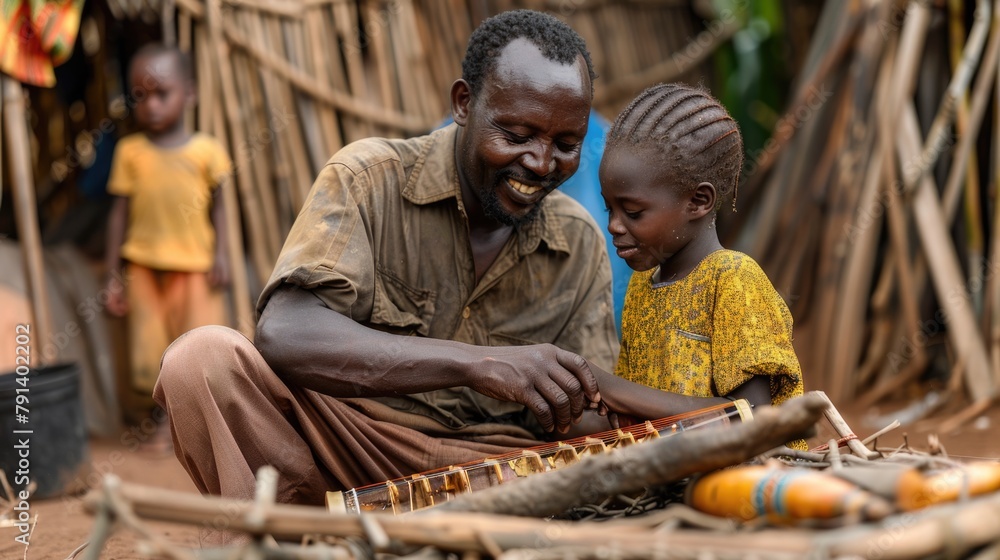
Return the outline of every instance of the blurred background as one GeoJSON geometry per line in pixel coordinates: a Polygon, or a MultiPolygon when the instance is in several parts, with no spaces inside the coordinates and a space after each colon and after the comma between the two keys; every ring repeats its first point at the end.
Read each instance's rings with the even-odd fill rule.
{"type": "MultiPolygon", "coordinates": [[[[719,215],[724,244],[757,258],[792,310],[807,390],[825,389],[837,404],[870,406],[886,400],[905,406],[908,423],[929,419],[956,427],[989,409],[1000,377],[1000,281],[997,271],[997,81],[1000,9],[991,1],[795,0],[74,0],[49,3],[79,15],[67,49],[52,54],[51,74],[4,76],[3,190],[0,205],[0,311],[3,333],[33,318],[37,361],[79,364],[83,407],[89,433],[117,436],[130,408],[122,389],[124,359],[121,323],[102,312],[104,232],[111,200],[105,190],[115,140],[135,130],[124,75],[131,56],[146,42],[165,41],[191,53],[196,69],[198,102],[187,114],[188,126],[223,140],[237,169],[228,190],[234,238],[231,325],[250,335],[254,329],[253,302],[319,169],[341,145],[370,135],[401,137],[426,133],[448,118],[448,95],[473,27],[490,15],[519,7],[546,11],[564,20],[586,39],[599,77],[595,85],[594,118],[599,131],[641,90],[658,82],[681,81],[704,86],[724,102],[743,130],[747,163],[733,211],[719,215]]],[[[601,220],[596,170],[603,144],[590,142],[571,192],[601,220]]],[[[30,32],[9,26],[2,59],[30,32]]],[[[13,341],[3,337],[0,370],[13,370],[13,341]]],[[[628,276],[616,265],[615,289],[622,292],[628,276]]],[[[20,1],[4,0],[4,11],[10,20],[20,1]]]]}

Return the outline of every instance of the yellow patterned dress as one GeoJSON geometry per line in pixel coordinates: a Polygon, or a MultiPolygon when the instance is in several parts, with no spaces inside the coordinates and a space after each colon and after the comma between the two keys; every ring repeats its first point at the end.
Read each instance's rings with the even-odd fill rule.
{"type": "MultiPolygon", "coordinates": [[[[654,284],[651,279],[657,269],[632,274],[625,301],[622,322],[622,344],[615,372],[618,376],[640,384],[690,396],[709,397],[726,395],[756,375],[769,376],[772,404],[776,405],[803,393],[802,373],[792,343],[792,319],[788,308],[757,263],[750,257],[737,251],[719,250],[710,254],[686,277],[675,282],[654,284]]],[[[796,442],[795,447],[804,447],[804,442],[796,442]]]]}

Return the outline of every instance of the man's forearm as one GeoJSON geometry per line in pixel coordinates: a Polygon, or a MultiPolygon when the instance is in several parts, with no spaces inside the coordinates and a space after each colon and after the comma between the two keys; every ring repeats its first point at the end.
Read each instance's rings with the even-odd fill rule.
{"type": "Polygon", "coordinates": [[[262,314],[255,343],[271,367],[284,379],[297,385],[336,397],[368,397],[415,393],[469,384],[462,374],[471,357],[463,344],[450,341],[392,335],[368,328],[324,306],[321,300],[306,290],[288,287],[276,291],[262,314]]]}
{"type": "Polygon", "coordinates": [[[463,386],[495,399],[523,404],[531,411],[545,430],[566,431],[588,406],[596,406],[602,396],[584,358],[550,344],[507,347],[481,347],[453,341],[387,334],[368,328],[325,306],[317,296],[305,289],[287,285],[275,290],[266,306],[258,326],[255,344],[272,369],[287,382],[336,397],[364,397],[409,394],[463,386]]]}

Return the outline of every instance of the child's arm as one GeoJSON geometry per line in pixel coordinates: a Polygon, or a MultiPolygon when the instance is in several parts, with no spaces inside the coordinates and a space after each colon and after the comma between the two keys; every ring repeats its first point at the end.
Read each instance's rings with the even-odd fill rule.
{"type": "Polygon", "coordinates": [[[745,399],[755,406],[771,405],[769,379],[756,375],[724,397],[695,397],[665,391],[632,382],[602,370],[591,363],[590,368],[598,383],[603,403],[611,414],[606,418],[591,410],[585,410],[581,422],[571,427],[570,432],[557,435],[561,439],[567,439],[609,430],[615,427],[612,414],[624,414],[639,420],[654,420],[719,404],[730,402],[728,397],[745,399]]]}
{"type": "Polygon", "coordinates": [[[123,243],[129,211],[129,198],[116,196],[109,215],[109,221],[107,226],[105,259],[106,265],[106,288],[108,292],[107,303],[107,309],[110,314],[120,317],[124,316],[128,310],[124,292],[125,287],[121,281],[123,265],[121,258],[121,248],[123,243]]]}
{"type": "Polygon", "coordinates": [[[208,279],[210,284],[217,287],[226,286],[230,283],[230,272],[228,254],[228,231],[225,210],[225,198],[223,194],[223,185],[219,184],[213,192],[213,202],[211,210],[211,218],[215,232],[216,243],[214,261],[208,279]]]}

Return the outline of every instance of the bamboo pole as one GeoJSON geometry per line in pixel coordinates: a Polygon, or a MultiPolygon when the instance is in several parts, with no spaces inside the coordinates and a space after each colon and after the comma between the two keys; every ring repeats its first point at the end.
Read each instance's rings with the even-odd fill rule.
{"type": "MultiPolygon", "coordinates": [[[[994,273],[989,275],[986,289],[989,311],[988,332],[991,357],[994,375],[998,375],[1000,371],[1000,274],[994,273]]],[[[993,176],[991,190],[994,199],[993,222],[993,228],[991,244],[990,266],[1000,266],[1000,201],[1000,156],[1000,142],[994,142],[993,151],[993,176]]],[[[994,107],[994,135],[1000,134],[1000,88],[1000,72],[997,72],[996,81],[994,107]]],[[[998,0],[994,13],[1000,13],[1000,0],[998,0]]],[[[993,32],[997,33],[996,27],[993,32]]]]}
{"type": "MultiPolygon", "coordinates": [[[[913,196],[914,216],[922,225],[917,229],[927,260],[936,264],[930,270],[935,291],[949,318],[948,334],[956,351],[966,356],[968,361],[966,370],[969,389],[974,402],[994,397],[993,377],[991,373],[985,347],[977,326],[977,322],[968,299],[955,252],[951,244],[944,216],[933,181],[925,176],[919,183],[913,196]]],[[[901,160],[907,161],[920,155],[920,133],[915,110],[911,103],[907,103],[901,118],[901,132],[897,149],[901,160]]]]}
{"type": "MultiPolygon", "coordinates": [[[[968,129],[959,138],[942,198],[944,214],[950,224],[961,200],[963,176],[977,138],[990,97],[997,71],[997,66],[1000,61],[1000,13],[995,18],[995,32],[990,38],[983,61],[983,65],[974,87],[968,129]]],[[[927,158],[937,159],[937,153],[927,158]]]]}
{"type": "Polygon", "coordinates": [[[435,124],[423,118],[411,116],[394,110],[380,108],[341,92],[333,90],[327,86],[318,82],[306,73],[290,65],[284,60],[250,41],[229,22],[222,22],[229,45],[245,50],[285,80],[318,100],[331,104],[340,110],[351,114],[367,121],[413,133],[426,132],[435,124]]]}
{"type": "Polygon", "coordinates": [[[253,187],[251,168],[247,153],[240,144],[246,139],[244,124],[241,118],[229,55],[228,44],[223,37],[220,4],[220,0],[207,0],[207,17],[209,37],[217,57],[217,67],[220,79],[223,106],[234,150],[235,162],[235,172],[233,176],[240,194],[240,198],[247,220],[247,228],[251,241],[250,248],[257,277],[263,282],[270,277],[273,259],[267,252],[266,232],[260,230],[263,224],[259,202],[253,187]]]}
{"type": "MultiPolygon", "coordinates": [[[[984,234],[979,197],[981,190],[978,172],[978,160],[975,153],[970,153],[965,170],[964,207],[964,222],[967,241],[967,273],[973,298],[973,307],[981,313],[983,309],[983,273],[981,264],[984,257],[984,234]]],[[[949,37],[951,41],[950,56],[953,67],[960,67],[962,63],[964,24],[964,2],[960,0],[948,0],[949,37]]],[[[955,130],[958,137],[968,134],[970,104],[968,92],[963,92],[956,101],[955,114],[955,130]]],[[[957,168],[957,163],[953,161],[952,166],[957,168]]]]}
{"type": "Polygon", "coordinates": [[[908,187],[913,188],[917,181],[930,167],[940,154],[949,127],[955,115],[956,102],[963,97],[981,56],[990,26],[990,0],[977,0],[973,25],[963,53],[961,61],[953,75],[930,130],[921,150],[919,160],[922,164],[920,171],[907,181],[908,187]]]}
{"type": "Polygon", "coordinates": [[[57,360],[59,356],[48,356],[45,350],[51,342],[52,328],[48,293],[45,288],[46,284],[43,252],[37,217],[38,208],[36,203],[29,149],[28,126],[25,117],[24,94],[20,81],[1,73],[0,80],[3,85],[4,124],[9,161],[15,217],[26,279],[27,294],[31,301],[33,319],[29,324],[32,349],[30,365],[34,367],[40,366],[51,360],[57,360]]]}
{"type": "MultiPolygon", "coordinates": [[[[878,126],[876,138],[876,152],[870,163],[870,178],[876,186],[881,179],[883,197],[871,203],[883,205],[888,215],[889,229],[897,271],[896,277],[900,303],[903,308],[903,333],[911,332],[918,328],[919,320],[916,307],[916,298],[909,261],[906,221],[896,179],[893,147],[900,113],[898,100],[912,98],[924,43],[931,16],[929,6],[923,3],[911,3],[908,9],[896,52],[898,56],[887,56],[877,86],[880,92],[875,103],[878,126]]],[[[857,361],[860,343],[860,331],[852,326],[863,320],[863,306],[857,304],[856,298],[845,297],[846,304],[840,308],[852,311],[840,323],[842,336],[849,336],[851,345],[841,342],[839,337],[833,340],[834,376],[837,381],[835,398],[842,399],[851,396],[854,379],[851,373],[857,361]]],[[[849,260],[845,294],[867,293],[867,286],[861,283],[870,281],[879,228],[870,227],[862,234],[868,245],[852,244],[856,248],[867,248],[867,253],[856,253],[860,258],[849,260]],[[863,262],[864,268],[855,268],[863,262]]],[[[917,354],[912,361],[921,364],[926,359],[917,354]]],[[[923,347],[916,347],[918,354],[927,354],[923,347]]],[[[865,212],[875,212],[875,207],[867,206],[865,212]]]]}
{"type": "MultiPolygon", "coordinates": [[[[856,327],[864,322],[866,298],[857,298],[856,294],[867,294],[871,283],[883,213],[880,211],[879,181],[883,158],[887,155],[881,147],[890,143],[892,137],[884,135],[885,131],[873,133],[875,146],[871,153],[855,212],[854,223],[848,224],[848,229],[845,233],[848,250],[843,266],[842,294],[847,294],[851,297],[842,297],[833,319],[833,336],[829,343],[838,350],[831,355],[830,374],[837,386],[833,393],[839,399],[853,392],[859,379],[852,375],[861,351],[863,331],[856,327]]],[[[883,59],[876,84],[875,101],[881,108],[887,105],[890,91],[889,82],[895,58],[890,50],[883,59]]]]}
{"type": "MultiPolygon", "coordinates": [[[[255,314],[253,309],[254,303],[250,294],[248,274],[243,235],[242,218],[236,185],[233,176],[221,184],[222,194],[226,202],[224,207],[228,234],[227,253],[230,260],[232,283],[232,299],[234,328],[252,340],[255,330],[255,314]]],[[[218,139],[226,145],[230,146],[223,113],[218,111],[212,114],[213,119],[208,129],[218,139]]]]}

